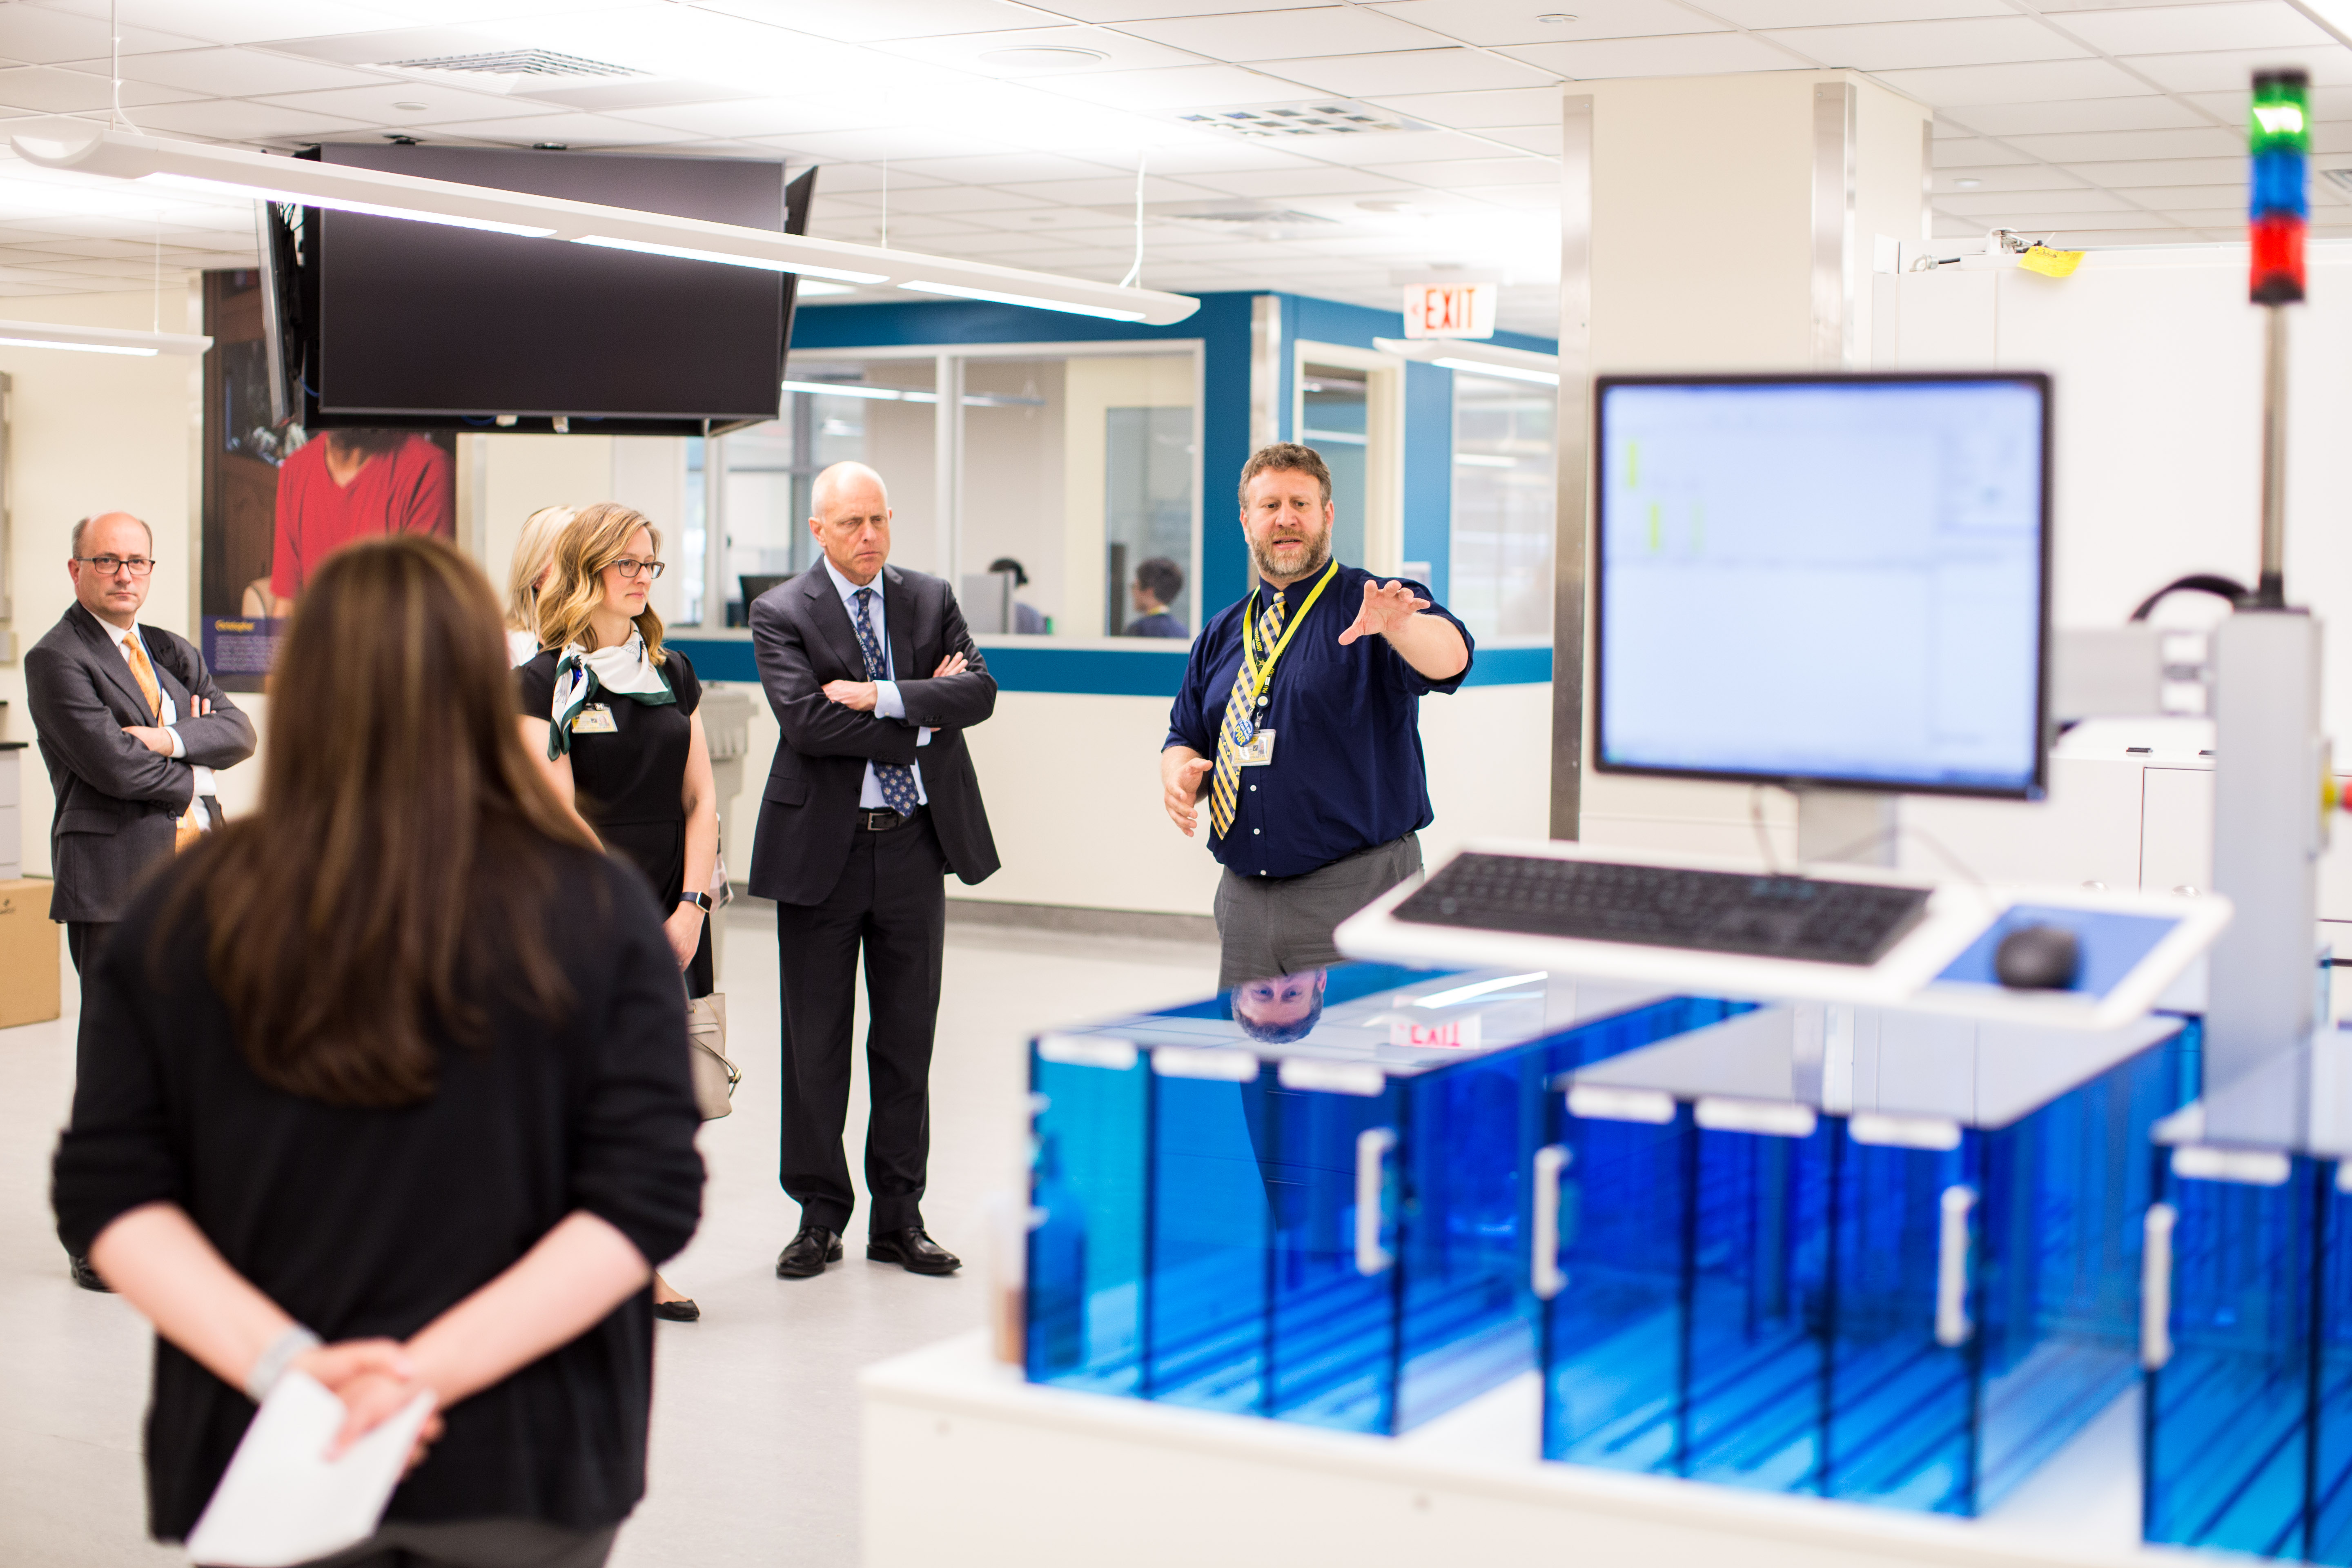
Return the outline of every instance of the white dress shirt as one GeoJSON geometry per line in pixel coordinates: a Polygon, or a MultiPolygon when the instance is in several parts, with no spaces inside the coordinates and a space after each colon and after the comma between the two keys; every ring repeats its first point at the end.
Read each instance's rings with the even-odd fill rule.
{"type": "MultiPolygon", "coordinates": [[[[175,701],[168,690],[162,688],[159,676],[157,685],[163,708],[156,722],[169,732],[174,759],[184,759],[186,752],[185,742],[176,731],[178,716],[175,701]]],[[[140,646],[136,620],[130,629],[121,628],[103,621],[100,623],[113,639],[126,664],[136,669],[131,649],[140,646]]],[[[194,777],[194,794],[198,796],[215,796],[215,789],[213,769],[195,765],[192,770],[194,777]]]]}
{"type": "MultiPolygon", "coordinates": [[[[866,601],[867,618],[888,674],[893,678],[877,680],[877,717],[904,720],[905,707],[895,679],[895,665],[886,626],[883,576],[878,572],[872,583],[865,586],[871,591],[866,601]]],[[[847,579],[827,557],[821,557],[822,564],[841,596],[855,633],[858,614],[859,585],[847,579]]],[[[882,809],[887,806],[873,763],[869,762],[864,778],[859,805],[862,809],[882,809]]],[[[919,763],[910,764],[919,802],[929,805],[919,763]]],[[[919,730],[918,747],[929,745],[933,730],[926,726],[919,730]]]]}

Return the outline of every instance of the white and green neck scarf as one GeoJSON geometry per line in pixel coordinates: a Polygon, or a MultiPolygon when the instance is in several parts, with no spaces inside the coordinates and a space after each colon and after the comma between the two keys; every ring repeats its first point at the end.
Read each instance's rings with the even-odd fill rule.
{"type": "Polygon", "coordinates": [[[616,647],[590,650],[576,642],[565,645],[559,656],[551,714],[548,755],[551,761],[569,753],[572,723],[588,702],[600,692],[627,698],[649,707],[674,704],[677,699],[662,671],[649,659],[642,634],[633,628],[627,641],[616,647]]]}

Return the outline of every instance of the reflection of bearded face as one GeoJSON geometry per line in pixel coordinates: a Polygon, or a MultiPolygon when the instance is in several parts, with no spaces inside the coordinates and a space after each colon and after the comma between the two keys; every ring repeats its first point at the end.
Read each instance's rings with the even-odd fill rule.
{"type": "Polygon", "coordinates": [[[1249,1037],[1265,1043],[1288,1043],[1305,1037],[1319,1020],[1327,982],[1327,970],[1318,969],[1295,974],[1246,982],[1234,989],[1231,1007],[1236,1020],[1249,1037]]]}

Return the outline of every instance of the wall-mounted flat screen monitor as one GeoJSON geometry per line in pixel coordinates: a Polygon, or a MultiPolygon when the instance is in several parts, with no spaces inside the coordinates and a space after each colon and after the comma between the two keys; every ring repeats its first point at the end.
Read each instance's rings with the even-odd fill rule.
{"type": "Polygon", "coordinates": [[[1595,763],[1606,772],[2032,798],[2043,789],[2049,598],[2050,402],[2045,375],[2006,374],[1601,377],[1596,385],[1595,763]]]}
{"type": "MultiPolygon", "coordinates": [[[[297,257],[289,337],[304,367],[299,400],[309,426],[547,429],[560,416],[575,431],[696,431],[777,416],[795,286],[791,274],[316,208],[302,212],[300,238],[277,245],[273,260],[297,257]]],[[[337,163],[785,232],[804,232],[811,181],[807,174],[789,187],[780,162],[419,145],[326,145],[316,155],[337,163]]]]}

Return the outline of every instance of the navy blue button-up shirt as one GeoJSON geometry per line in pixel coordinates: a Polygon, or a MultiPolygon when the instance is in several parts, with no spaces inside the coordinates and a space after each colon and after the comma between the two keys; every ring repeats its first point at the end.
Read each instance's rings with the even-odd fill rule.
{"type": "MultiPolygon", "coordinates": [[[[1470,666],[1444,681],[1432,681],[1414,669],[1382,637],[1367,637],[1343,647],[1337,640],[1360,612],[1366,582],[1399,582],[1343,564],[1299,625],[1273,673],[1259,726],[1276,732],[1271,763],[1240,770],[1236,813],[1230,835],[1216,836],[1205,794],[1199,809],[1215,858],[1238,875],[1284,877],[1304,874],[1428,826],[1433,820],[1418,727],[1418,699],[1428,692],[1451,693],[1461,686],[1470,666]]],[[[1263,614],[1275,590],[1264,587],[1212,617],[1193,645],[1164,745],[1184,745],[1213,760],[1243,650],[1243,616],[1263,614]]],[[[1316,585],[1313,576],[1280,591],[1287,603],[1286,627],[1316,585]]],[[[1466,649],[1475,650],[1469,634],[1423,584],[1402,580],[1462,632],[1466,649]]]]}

